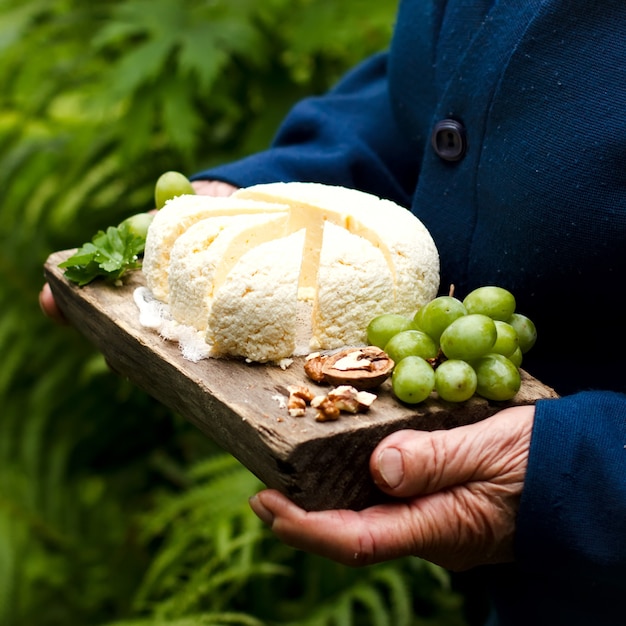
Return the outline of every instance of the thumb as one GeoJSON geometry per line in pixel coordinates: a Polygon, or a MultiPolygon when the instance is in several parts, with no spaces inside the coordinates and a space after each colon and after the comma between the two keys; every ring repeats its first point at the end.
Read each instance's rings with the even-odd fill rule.
{"type": "Polygon", "coordinates": [[[396,497],[408,497],[438,492],[454,486],[474,482],[503,482],[512,480],[521,481],[525,472],[534,410],[532,406],[510,407],[480,422],[447,430],[427,431],[404,430],[393,433],[380,442],[370,457],[370,468],[374,481],[381,490],[396,497]]]}

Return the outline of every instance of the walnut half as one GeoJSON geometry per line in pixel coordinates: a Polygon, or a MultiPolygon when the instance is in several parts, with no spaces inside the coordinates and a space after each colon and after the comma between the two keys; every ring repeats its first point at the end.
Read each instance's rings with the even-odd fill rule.
{"type": "Polygon", "coordinates": [[[316,354],[310,355],[305,362],[304,368],[307,376],[316,382],[325,382],[335,385],[350,385],[360,390],[376,388],[381,385],[391,374],[395,364],[383,350],[374,346],[348,348],[330,355],[316,354]]]}

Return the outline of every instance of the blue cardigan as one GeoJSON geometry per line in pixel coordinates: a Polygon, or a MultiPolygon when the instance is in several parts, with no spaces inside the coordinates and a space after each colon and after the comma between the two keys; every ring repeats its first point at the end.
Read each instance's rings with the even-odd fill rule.
{"type": "Polygon", "coordinates": [[[292,109],[269,150],[194,176],[224,180],[240,186],[279,180],[316,181],[359,188],[403,203],[427,225],[437,244],[442,262],[442,293],[453,283],[459,296],[480,285],[496,284],[510,289],[517,297],[518,309],[535,320],[539,334],[537,345],[526,356],[523,367],[561,393],[561,399],[538,402],[528,468],[517,524],[515,565],[481,568],[492,583],[495,625],[625,626],[626,620],[626,314],[621,290],[626,272],[626,1],[615,0],[404,0],[400,5],[395,34],[388,53],[375,56],[354,69],[327,95],[305,99],[292,109]]]}

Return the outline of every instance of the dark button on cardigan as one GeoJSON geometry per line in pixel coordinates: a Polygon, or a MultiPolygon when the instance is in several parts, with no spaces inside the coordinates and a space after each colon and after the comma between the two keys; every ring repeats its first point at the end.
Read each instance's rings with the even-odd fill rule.
{"type": "Polygon", "coordinates": [[[461,122],[453,119],[445,119],[438,122],[434,128],[431,137],[431,144],[437,155],[443,160],[452,162],[457,161],[463,158],[467,149],[467,137],[465,128],[461,122]]]}

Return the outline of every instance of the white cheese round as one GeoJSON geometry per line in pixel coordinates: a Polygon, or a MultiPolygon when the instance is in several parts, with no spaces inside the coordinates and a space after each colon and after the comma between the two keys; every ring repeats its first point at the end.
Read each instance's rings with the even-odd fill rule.
{"type": "Polygon", "coordinates": [[[411,317],[422,305],[436,297],[439,286],[439,256],[431,236],[420,220],[406,209],[390,201],[350,189],[314,183],[272,183],[241,189],[227,199],[204,196],[180,196],[167,203],[156,215],[148,231],[143,266],[147,286],[157,300],[168,304],[172,319],[205,334],[211,355],[243,357],[251,361],[276,362],[294,355],[302,343],[302,315],[310,317],[304,340],[310,351],[365,344],[367,323],[379,313],[396,312],[411,317]]]}

